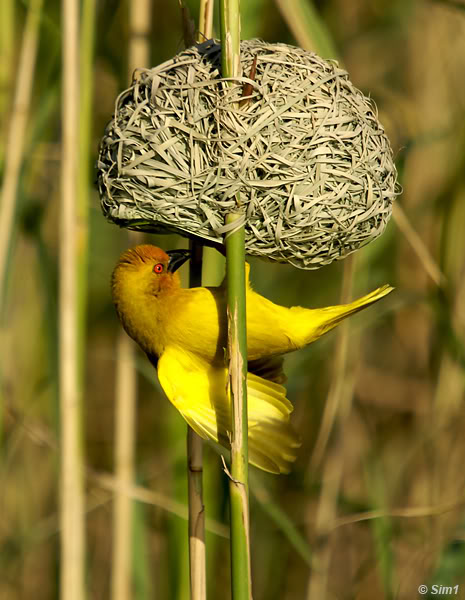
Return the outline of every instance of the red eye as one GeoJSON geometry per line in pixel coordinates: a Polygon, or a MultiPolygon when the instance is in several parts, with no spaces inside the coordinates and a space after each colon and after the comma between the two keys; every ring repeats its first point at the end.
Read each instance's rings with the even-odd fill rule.
{"type": "Polygon", "coordinates": [[[164,267],[163,264],[159,263],[153,267],[153,272],[159,274],[163,272],[164,271],[164,267]]]}

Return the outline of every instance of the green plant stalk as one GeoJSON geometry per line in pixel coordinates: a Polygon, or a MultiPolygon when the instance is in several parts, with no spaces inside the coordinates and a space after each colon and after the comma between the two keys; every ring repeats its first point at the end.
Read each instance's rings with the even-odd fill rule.
{"type": "Polygon", "coordinates": [[[241,75],[240,54],[240,4],[239,0],[220,0],[220,19],[221,35],[222,57],[222,76],[228,78],[237,77],[241,75]]]}
{"type": "MultiPolygon", "coordinates": [[[[230,383],[232,428],[231,454],[230,493],[231,532],[231,587],[233,600],[249,600],[252,596],[250,554],[249,501],[248,494],[248,421],[247,398],[247,342],[246,319],[245,241],[244,225],[226,235],[226,264],[228,327],[229,378],[230,383]]],[[[220,0],[220,14],[222,57],[222,76],[228,78],[238,77],[241,73],[240,56],[240,17],[239,0],[220,0]]],[[[226,224],[235,224],[243,215],[239,209],[226,216],[226,224]]],[[[237,206],[240,207],[240,197],[236,196],[237,206]]]]}
{"type": "MultiPolygon", "coordinates": [[[[251,596],[250,539],[248,486],[248,423],[247,400],[247,350],[246,317],[245,261],[244,228],[243,226],[226,237],[226,264],[227,282],[229,371],[232,417],[230,492],[231,534],[231,580],[233,600],[248,600],[251,596]]],[[[241,213],[230,213],[226,219],[226,223],[233,223],[242,216],[241,213]]]]}

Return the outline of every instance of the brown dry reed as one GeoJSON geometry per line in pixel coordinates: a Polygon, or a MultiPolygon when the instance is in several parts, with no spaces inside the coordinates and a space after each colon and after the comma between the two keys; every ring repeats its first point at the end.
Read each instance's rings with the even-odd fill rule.
{"type": "Polygon", "coordinates": [[[368,243],[382,233],[391,214],[392,202],[399,191],[389,142],[379,121],[373,103],[352,85],[346,72],[333,61],[324,60],[313,53],[284,44],[273,44],[254,39],[241,43],[242,74],[249,74],[253,60],[257,56],[256,76],[253,81],[244,75],[229,85],[221,76],[221,49],[218,41],[210,40],[187,49],[156,68],[136,70],[132,86],[117,97],[115,113],[107,127],[101,144],[98,162],[98,181],[103,212],[108,219],[124,227],[154,232],[173,231],[219,244],[226,232],[225,215],[234,208],[239,192],[244,214],[247,253],[291,264],[299,268],[314,269],[343,257],[368,243]],[[245,83],[252,85],[250,102],[241,108],[238,104],[245,83]]]}

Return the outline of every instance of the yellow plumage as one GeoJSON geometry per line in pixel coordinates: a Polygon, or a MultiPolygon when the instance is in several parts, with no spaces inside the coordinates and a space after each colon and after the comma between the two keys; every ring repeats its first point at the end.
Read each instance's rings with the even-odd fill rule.
{"type": "MultiPolygon", "coordinates": [[[[127,251],[121,257],[113,273],[112,282],[113,300],[125,330],[143,349],[157,368],[160,383],[169,399],[198,434],[228,447],[231,426],[230,401],[224,355],[227,343],[226,300],[225,287],[181,289],[178,274],[169,269],[173,259],[160,249],[149,245],[143,245],[127,251]]],[[[300,444],[288,418],[293,408],[286,396],[281,355],[309,344],[333,328],[343,319],[387,295],[393,289],[386,285],[349,304],[318,309],[286,308],[275,304],[258,294],[248,284],[247,291],[248,395],[249,459],[252,464],[272,473],[288,472],[300,444]]]]}

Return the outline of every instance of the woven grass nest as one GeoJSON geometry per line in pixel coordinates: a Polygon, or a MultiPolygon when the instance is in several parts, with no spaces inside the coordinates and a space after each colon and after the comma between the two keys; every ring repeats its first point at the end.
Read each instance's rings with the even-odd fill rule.
{"type": "Polygon", "coordinates": [[[382,233],[391,214],[393,200],[398,192],[391,148],[371,101],[352,85],[346,72],[333,63],[296,47],[253,40],[241,42],[242,77],[228,82],[221,78],[221,49],[218,41],[210,40],[186,50],[155,68],[137,70],[131,87],[118,97],[114,116],[108,125],[101,143],[98,162],[98,182],[103,212],[111,222],[133,229],[157,232],[173,231],[220,245],[226,232],[225,215],[237,207],[238,192],[245,227],[246,253],[292,264],[302,269],[314,269],[343,257],[368,243],[382,233]],[[249,102],[239,103],[246,83],[250,83],[249,102]],[[249,78],[254,57],[257,57],[255,80],[249,78]]]}

